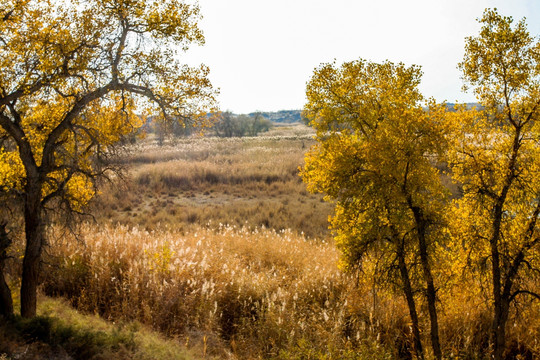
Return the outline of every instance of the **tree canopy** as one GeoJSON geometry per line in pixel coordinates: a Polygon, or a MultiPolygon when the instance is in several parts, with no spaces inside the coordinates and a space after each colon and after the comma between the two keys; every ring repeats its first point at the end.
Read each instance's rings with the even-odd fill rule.
{"type": "Polygon", "coordinates": [[[35,315],[35,290],[47,210],[62,207],[70,211],[80,211],[94,194],[95,178],[104,172],[103,161],[118,140],[141,125],[141,119],[150,114],[160,116],[166,121],[207,122],[206,112],[215,110],[215,92],[208,79],[208,68],[203,65],[195,69],[179,63],[178,55],[192,44],[204,44],[204,37],[198,26],[200,15],[198,6],[178,0],[158,1],[128,0],[89,0],[71,1],[1,0],[0,7],[0,187],[5,195],[21,199],[25,221],[26,244],[21,295],[22,316],[35,315]]]}
{"type": "Polygon", "coordinates": [[[387,62],[379,64],[359,59],[337,67],[333,64],[322,64],[315,72],[307,87],[307,101],[304,114],[317,131],[317,144],[306,156],[302,175],[310,190],[325,193],[328,200],[336,202],[335,213],[331,220],[336,242],[342,253],[343,267],[348,268],[361,267],[363,259],[377,253],[381,260],[377,271],[391,274],[396,270],[401,283],[400,287],[407,300],[415,334],[415,345],[418,356],[423,357],[415,300],[413,294],[417,285],[413,284],[411,272],[421,271],[428,290],[428,300],[432,317],[432,338],[435,352],[440,356],[435,303],[435,291],[428,252],[434,240],[435,228],[446,194],[431,160],[444,149],[444,106],[429,102],[430,111],[425,112],[422,106],[423,97],[418,90],[421,74],[420,67],[387,62]],[[416,268],[415,259],[421,257],[422,270],[416,268]]]}
{"type": "Polygon", "coordinates": [[[506,330],[511,303],[519,296],[540,298],[538,291],[538,272],[540,268],[540,229],[538,222],[540,211],[540,103],[540,42],[528,33],[524,19],[514,25],[511,17],[502,16],[495,10],[487,9],[479,21],[482,25],[479,35],[467,38],[464,59],[460,66],[468,86],[472,87],[483,109],[482,111],[461,111],[452,115],[451,122],[455,128],[453,143],[447,157],[455,179],[463,185],[463,196],[456,204],[458,209],[453,226],[457,238],[463,239],[478,269],[489,267],[489,271],[483,271],[491,288],[493,305],[492,342],[495,359],[502,359],[505,348],[506,330]]]}

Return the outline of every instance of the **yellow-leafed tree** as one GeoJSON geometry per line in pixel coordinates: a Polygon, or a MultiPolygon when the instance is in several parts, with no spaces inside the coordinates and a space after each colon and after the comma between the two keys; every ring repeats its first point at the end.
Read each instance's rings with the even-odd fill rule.
{"type": "Polygon", "coordinates": [[[141,115],[159,115],[166,121],[192,121],[204,125],[207,121],[206,113],[215,109],[215,93],[207,77],[208,69],[204,66],[193,68],[182,65],[177,60],[177,52],[186,51],[191,44],[203,44],[204,38],[198,27],[200,16],[198,6],[178,0],[149,1],[139,0],[76,0],[72,1],[0,0],[0,191],[3,196],[11,196],[21,204],[26,239],[21,288],[21,316],[30,317],[36,314],[36,290],[48,211],[62,209],[79,213],[94,195],[96,179],[107,170],[104,160],[111,152],[112,146],[123,136],[132,132],[142,124],[141,115]]]}
{"type": "Polygon", "coordinates": [[[538,272],[540,268],[540,228],[538,222],[540,208],[540,42],[529,35],[523,19],[513,26],[513,19],[499,15],[496,10],[487,9],[480,21],[482,27],[478,36],[467,38],[464,59],[460,66],[467,84],[473,88],[482,107],[475,111],[461,110],[450,116],[451,122],[456,131],[448,158],[454,177],[463,185],[463,196],[457,203],[453,229],[456,241],[463,242],[478,268],[483,270],[489,280],[493,305],[493,316],[491,339],[494,359],[503,359],[506,343],[506,331],[512,302],[517,299],[540,299],[538,272]]]}
{"type": "Polygon", "coordinates": [[[342,265],[346,268],[361,267],[364,258],[375,255],[379,257],[379,273],[395,273],[400,280],[400,287],[406,299],[412,323],[414,349],[419,359],[423,357],[416,292],[419,287],[424,288],[431,326],[431,344],[436,358],[441,358],[437,313],[437,300],[432,267],[433,246],[440,238],[440,226],[447,195],[434,165],[440,152],[444,150],[445,107],[429,100],[427,112],[422,106],[423,98],[418,89],[421,75],[420,67],[386,62],[381,64],[359,60],[345,63],[340,68],[333,64],[324,64],[317,68],[307,86],[307,102],[303,113],[317,131],[317,144],[307,153],[302,175],[310,190],[326,193],[326,199],[337,204],[331,222],[336,242],[342,254],[342,265]]]}

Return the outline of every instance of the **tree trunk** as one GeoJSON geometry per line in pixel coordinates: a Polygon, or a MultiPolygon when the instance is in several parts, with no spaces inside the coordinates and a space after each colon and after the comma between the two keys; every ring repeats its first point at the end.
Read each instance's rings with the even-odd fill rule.
{"type": "Polygon", "coordinates": [[[502,360],[506,346],[506,324],[508,319],[509,313],[509,303],[507,299],[501,299],[500,305],[498,311],[495,312],[495,315],[493,327],[494,347],[493,358],[496,360],[502,360]]]}
{"type": "Polygon", "coordinates": [[[436,291],[433,278],[430,267],[426,239],[425,237],[427,224],[419,208],[415,207],[412,207],[417,228],[419,248],[420,258],[427,289],[426,293],[431,330],[430,328],[431,343],[435,358],[439,360],[442,359],[442,353],[440,344],[439,333],[438,318],[436,306],[436,291]]]}
{"type": "MultiPolygon", "coordinates": [[[[507,166],[507,172],[500,195],[496,199],[493,210],[492,227],[492,234],[490,240],[491,259],[492,269],[492,287],[494,306],[494,314],[491,332],[491,339],[493,346],[493,360],[502,360],[506,344],[506,335],[505,330],[509,309],[509,294],[503,294],[502,282],[504,265],[501,265],[501,258],[499,246],[499,241],[501,237],[501,227],[503,214],[503,210],[508,193],[517,176],[517,160],[522,142],[521,131],[521,127],[517,125],[509,114],[508,120],[514,126],[515,130],[513,141],[512,153],[507,166]]],[[[508,289],[509,292],[511,285],[508,289]]]]}
{"type": "MultiPolygon", "coordinates": [[[[506,325],[508,320],[510,307],[510,296],[501,291],[501,282],[494,281],[494,289],[493,293],[495,301],[494,302],[494,316],[492,326],[492,334],[491,334],[493,346],[493,359],[498,360],[502,360],[503,358],[506,347],[506,325]],[[496,287],[497,283],[500,287],[496,287]]],[[[494,279],[501,279],[501,272],[500,267],[495,268],[495,265],[493,268],[494,279]]],[[[499,265],[499,260],[495,262],[499,265]]],[[[499,259],[497,255],[497,260],[499,259]]]]}
{"type": "Polygon", "coordinates": [[[37,290],[39,282],[39,275],[44,233],[43,212],[41,202],[41,187],[35,187],[27,186],[27,191],[25,203],[25,219],[26,247],[23,262],[21,290],[21,316],[25,318],[30,318],[36,316],[37,296],[37,290]]]}
{"type": "Polygon", "coordinates": [[[419,328],[419,321],[414,298],[408,270],[406,265],[403,248],[402,250],[401,246],[397,253],[398,259],[398,264],[403,285],[403,289],[407,302],[412,324],[413,339],[414,345],[414,349],[416,353],[418,359],[424,359],[424,358],[419,328]]]}
{"type": "Polygon", "coordinates": [[[12,244],[5,230],[5,224],[0,224],[0,315],[2,316],[9,317],[13,316],[14,311],[13,306],[13,302],[10,289],[5,280],[4,275],[5,260],[7,259],[7,249],[12,244]]]}
{"type": "Polygon", "coordinates": [[[492,289],[494,305],[494,314],[491,332],[491,339],[493,346],[493,360],[502,360],[505,346],[505,326],[503,306],[501,274],[500,255],[498,244],[500,233],[502,214],[502,210],[504,201],[504,197],[502,195],[497,202],[494,209],[494,214],[492,227],[493,231],[492,238],[490,239],[492,274],[492,289]]]}

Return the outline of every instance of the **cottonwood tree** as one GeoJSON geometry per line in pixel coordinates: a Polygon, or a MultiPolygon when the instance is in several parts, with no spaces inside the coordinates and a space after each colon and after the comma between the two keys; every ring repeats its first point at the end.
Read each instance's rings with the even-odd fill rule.
{"type": "Polygon", "coordinates": [[[176,0],[149,1],[139,0],[86,0],[74,1],[0,0],[0,186],[4,192],[18,195],[22,207],[26,242],[23,262],[21,294],[21,316],[30,318],[36,314],[36,299],[41,255],[45,244],[45,232],[48,211],[62,209],[79,212],[94,194],[95,179],[104,172],[101,160],[110,153],[111,146],[124,135],[141,125],[139,114],[159,114],[165,119],[206,121],[205,112],[215,108],[215,92],[207,78],[208,70],[205,66],[191,68],[180,64],[175,53],[187,50],[190,44],[203,44],[204,38],[197,25],[200,18],[198,5],[176,0]]]}
{"type": "Polygon", "coordinates": [[[444,107],[430,102],[430,109],[425,112],[421,105],[423,98],[418,89],[421,73],[419,67],[387,62],[380,64],[359,60],[337,67],[333,64],[324,64],[317,68],[307,86],[307,101],[303,114],[317,131],[317,144],[307,153],[301,174],[310,191],[326,193],[326,199],[336,204],[331,223],[344,268],[361,267],[363,260],[375,254],[380,257],[378,272],[390,274],[397,272],[412,322],[414,349],[419,358],[424,358],[415,292],[419,285],[413,280],[420,276],[425,290],[431,326],[431,344],[436,358],[441,358],[436,302],[437,296],[433,277],[431,248],[437,240],[442,210],[445,203],[446,194],[433,163],[433,157],[444,149],[444,107]]]}
{"type": "Polygon", "coordinates": [[[518,298],[540,299],[538,272],[540,268],[540,230],[538,223],[540,208],[540,43],[528,33],[524,19],[513,25],[513,18],[499,15],[496,10],[487,9],[479,21],[482,25],[480,35],[466,38],[465,55],[460,67],[467,84],[472,87],[484,111],[461,111],[454,116],[453,124],[457,126],[454,143],[448,157],[454,177],[463,185],[463,196],[457,203],[458,214],[453,225],[457,240],[464,241],[475,263],[488,274],[493,304],[493,317],[491,335],[494,359],[503,359],[506,343],[506,331],[512,302],[518,298]]]}

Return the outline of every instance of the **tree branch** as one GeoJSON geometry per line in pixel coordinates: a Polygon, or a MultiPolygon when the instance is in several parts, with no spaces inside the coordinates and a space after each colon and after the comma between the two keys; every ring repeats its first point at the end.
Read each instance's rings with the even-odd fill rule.
{"type": "Polygon", "coordinates": [[[540,300],[540,295],[531,291],[527,290],[517,290],[509,297],[510,302],[514,301],[517,296],[521,294],[524,294],[529,295],[537,299],[538,300],[540,300]]]}

